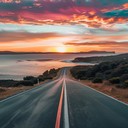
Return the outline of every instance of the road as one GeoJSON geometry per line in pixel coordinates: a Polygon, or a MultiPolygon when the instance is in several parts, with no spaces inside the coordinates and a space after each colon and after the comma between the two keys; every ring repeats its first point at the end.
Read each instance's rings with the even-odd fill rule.
{"type": "Polygon", "coordinates": [[[58,78],[55,80],[48,82],[30,90],[18,94],[8,98],[0,101],[0,128],[128,128],[128,105],[122,103],[114,99],[84,85],[69,78],[66,71],[66,68],[63,68],[58,78]]]}

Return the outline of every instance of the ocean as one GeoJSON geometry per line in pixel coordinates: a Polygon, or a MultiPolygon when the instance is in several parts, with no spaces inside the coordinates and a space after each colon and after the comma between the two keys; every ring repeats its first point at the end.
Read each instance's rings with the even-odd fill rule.
{"type": "Polygon", "coordinates": [[[104,56],[109,54],[16,54],[14,55],[0,55],[0,79],[12,79],[19,80],[23,78],[25,76],[31,75],[33,76],[37,76],[41,74],[46,70],[48,70],[52,68],[57,68],[73,66],[80,65],[87,65],[90,63],[73,63],[70,61],[77,57],[82,57],[99,56],[104,56]]]}

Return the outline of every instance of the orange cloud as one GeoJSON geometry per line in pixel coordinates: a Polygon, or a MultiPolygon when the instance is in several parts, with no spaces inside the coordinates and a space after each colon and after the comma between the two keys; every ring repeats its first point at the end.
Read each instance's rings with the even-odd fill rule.
{"type": "Polygon", "coordinates": [[[97,13],[94,11],[90,11],[89,14],[91,15],[95,15],[97,13]]]}
{"type": "Polygon", "coordinates": [[[33,40],[37,40],[46,39],[44,40],[51,38],[56,38],[61,37],[63,36],[55,33],[34,33],[20,32],[0,32],[0,44],[3,43],[11,43],[17,41],[26,41],[26,43],[33,40]]]}
{"type": "Polygon", "coordinates": [[[98,42],[94,41],[92,42],[79,43],[75,43],[69,42],[64,44],[66,45],[70,45],[77,46],[84,46],[91,45],[89,46],[93,45],[106,46],[119,46],[124,45],[128,46],[128,42],[123,42],[109,41],[100,41],[98,42]]]}
{"type": "Polygon", "coordinates": [[[124,9],[128,9],[128,3],[124,3],[126,4],[123,4],[124,9]]]}
{"type": "Polygon", "coordinates": [[[55,52],[56,51],[54,47],[50,46],[30,46],[22,47],[18,47],[12,46],[14,47],[8,46],[4,47],[6,46],[1,46],[0,49],[0,51],[11,51],[20,52],[18,51],[23,52],[50,52],[48,51],[55,52]]]}

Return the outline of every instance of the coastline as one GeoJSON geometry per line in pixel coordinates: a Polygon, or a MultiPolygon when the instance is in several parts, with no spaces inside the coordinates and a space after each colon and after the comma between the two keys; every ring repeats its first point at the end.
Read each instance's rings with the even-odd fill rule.
{"type": "Polygon", "coordinates": [[[26,86],[12,87],[1,87],[0,85],[0,101],[12,96],[17,94],[31,89],[36,87],[41,86],[41,85],[53,80],[57,79],[60,73],[60,69],[57,73],[57,75],[51,79],[47,79],[43,81],[42,81],[39,83],[37,83],[32,86],[26,86]]]}

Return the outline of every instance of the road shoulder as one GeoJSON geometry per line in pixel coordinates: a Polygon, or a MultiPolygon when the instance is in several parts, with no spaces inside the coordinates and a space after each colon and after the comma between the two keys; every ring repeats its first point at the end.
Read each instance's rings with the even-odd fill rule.
{"type": "Polygon", "coordinates": [[[105,84],[107,83],[98,84],[100,83],[96,84],[95,84],[88,80],[78,80],[73,77],[70,72],[70,68],[68,68],[67,73],[68,77],[73,80],[78,81],[84,85],[88,86],[103,93],[116,99],[127,104],[128,104],[128,89],[124,89],[118,88],[114,86],[109,86],[105,84]]]}

